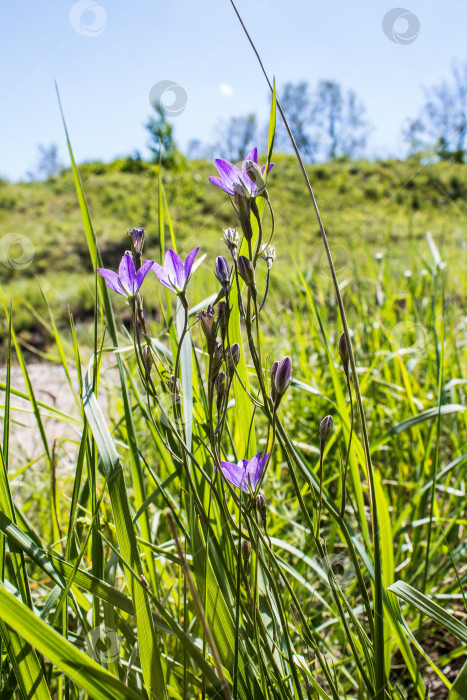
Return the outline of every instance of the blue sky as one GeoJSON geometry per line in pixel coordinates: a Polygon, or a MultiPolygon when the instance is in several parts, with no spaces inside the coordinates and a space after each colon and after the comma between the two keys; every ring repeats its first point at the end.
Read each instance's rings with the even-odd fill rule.
{"type": "MultiPolygon", "coordinates": [[[[181,85],[186,94],[186,107],[172,119],[176,137],[182,148],[193,138],[209,141],[220,118],[255,112],[265,121],[269,110],[266,85],[228,0],[106,0],[73,2],[69,0],[20,0],[3,5],[1,26],[0,125],[1,132],[0,173],[17,180],[36,164],[37,144],[58,144],[62,161],[68,163],[53,82],[58,83],[77,161],[110,158],[139,149],[146,154],[147,135],[143,124],[152,111],[148,96],[153,86],[166,79],[181,85]]],[[[460,0],[410,0],[402,7],[419,19],[419,36],[405,45],[389,40],[382,30],[382,18],[395,7],[394,0],[321,0],[237,0],[239,8],[269,71],[280,85],[287,81],[332,79],[356,91],[366,105],[368,118],[373,127],[368,149],[371,155],[403,155],[400,133],[406,118],[417,114],[423,102],[423,85],[432,85],[448,75],[454,58],[466,62],[467,3],[460,0]]],[[[400,19],[395,31],[403,32],[408,25],[400,19]]]]}

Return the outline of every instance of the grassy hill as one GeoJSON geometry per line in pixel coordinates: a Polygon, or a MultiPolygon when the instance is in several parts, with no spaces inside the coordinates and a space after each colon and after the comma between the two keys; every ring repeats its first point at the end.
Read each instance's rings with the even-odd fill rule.
{"type": "MultiPolygon", "coordinates": [[[[426,255],[426,232],[431,231],[443,257],[450,265],[450,284],[455,287],[466,251],[467,167],[461,164],[441,163],[422,166],[415,160],[376,162],[336,162],[311,166],[309,173],[341,276],[363,274],[376,252],[387,250],[395,279],[426,255]]],[[[80,214],[71,172],[67,171],[46,181],[14,184],[0,180],[0,281],[7,301],[14,300],[16,325],[26,342],[38,347],[48,344],[36,316],[44,306],[41,287],[61,326],[66,322],[68,304],[78,322],[85,321],[92,313],[93,281],[80,214]],[[25,250],[10,242],[17,238],[11,233],[27,237],[25,250]]],[[[81,175],[105,265],[115,268],[126,246],[127,227],[144,226],[147,234],[146,257],[159,259],[157,165],[123,158],[109,164],[90,163],[80,166],[81,175]]],[[[177,240],[183,242],[183,254],[198,244],[207,256],[193,292],[197,302],[211,291],[212,267],[216,255],[226,252],[220,240],[223,227],[236,225],[234,209],[207,178],[216,171],[211,162],[187,162],[181,171],[163,172],[165,192],[177,240]]],[[[275,238],[278,257],[275,273],[286,282],[292,259],[309,270],[322,268],[323,254],[318,229],[296,161],[290,157],[278,155],[270,177],[270,191],[276,218],[275,238]]]]}

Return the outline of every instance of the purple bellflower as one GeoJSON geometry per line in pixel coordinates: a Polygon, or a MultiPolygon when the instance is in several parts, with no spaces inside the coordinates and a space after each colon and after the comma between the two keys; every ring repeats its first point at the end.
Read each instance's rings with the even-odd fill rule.
{"type": "Polygon", "coordinates": [[[270,453],[266,453],[263,458],[261,451],[250,460],[243,459],[237,464],[229,462],[225,462],[221,461],[221,470],[224,476],[230,483],[239,488],[246,493],[250,493],[250,488],[254,491],[260,479],[267,461],[270,453]]]}
{"type": "MultiPolygon", "coordinates": [[[[233,164],[223,159],[216,159],[215,164],[220,176],[220,177],[215,176],[209,177],[210,182],[219,187],[230,195],[235,195],[236,190],[249,195],[252,197],[256,197],[260,188],[265,186],[259,186],[247,175],[247,165],[250,160],[258,166],[258,152],[255,146],[246,157],[243,163],[241,171],[233,164]]],[[[263,177],[266,166],[260,170],[263,177]]],[[[274,166],[270,163],[269,170],[274,166]]]]}
{"type": "Polygon", "coordinates": [[[154,264],[152,261],[146,261],[136,272],[132,256],[128,251],[123,256],[120,263],[118,274],[112,270],[104,269],[98,269],[97,271],[105,280],[106,286],[129,299],[134,298],[139,291],[148,272],[154,264]]]}
{"type": "Polygon", "coordinates": [[[161,283],[169,289],[179,294],[184,292],[190,278],[194,261],[199,248],[199,246],[189,253],[184,264],[181,259],[172,249],[168,249],[165,254],[163,267],[155,262],[152,269],[161,283]]]}

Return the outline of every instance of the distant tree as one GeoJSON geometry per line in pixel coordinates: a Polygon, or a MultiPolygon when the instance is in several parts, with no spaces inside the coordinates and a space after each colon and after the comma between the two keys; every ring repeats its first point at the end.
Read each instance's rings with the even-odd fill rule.
{"type": "Polygon", "coordinates": [[[163,107],[157,106],[155,109],[157,117],[150,117],[145,126],[150,135],[150,139],[149,147],[153,155],[152,159],[155,163],[161,161],[164,166],[169,168],[177,165],[180,160],[180,155],[175,142],[173,134],[173,127],[167,120],[163,107]]]}
{"type": "MultiPolygon", "coordinates": [[[[301,153],[308,162],[314,162],[317,156],[319,145],[318,133],[313,129],[314,115],[311,106],[312,99],[308,83],[304,81],[295,84],[287,82],[277,96],[284,112],[297,145],[301,153]]],[[[278,114],[275,144],[277,150],[284,152],[292,152],[292,147],[289,136],[281,117],[278,114]]]]}
{"type": "Polygon", "coordinates": [[[334,160],[340,157],[354,158],[365,149],[368,131],[368,126],[364,117],[365,109],[362,103],[353,91],[349,90],[345,93],[341,85],[333,81],[320,81],[313,102],[313,122],[316,123],[319,135],[319,149],[322,156],[325,160],[334,160]]]}
{"type": "Polygon", "coordinates": [[[404,138],[409,143],[412,153],[428,148],[434,148],[437,156],[444,160],[462,162],[466,161],[467,117],[467,62],[462,66],[453,63],[450,79],[441,81],[438,85],[425,89],[426,102],[418,118],[410,123],[404,134],[404,138]]]}
{"type": "Polygon", "coordinates": [[[211,145],[205,144],[199,139],[195,138],[190,140],[187,147],[187,157],[191,160],[200,160],[204,159],[208,160],[212,160],[214,156],[214,147],[211,145]]]}
{"type": "Polygon", "coordinates": [[[221,153],[223,157],[233,162],[237,162],[243,159],[252,148],[258,145],[257,141],[258,133],[257,119],[255,114],[249,114],[245,116],[231,117],[227,123],[221,124],[217,130],[218,134],[218,139],[216,145],[217,150],[221,153]]]}
{"type": "Polygon", "coordinates": [[[59,160],[58,147],[55,143],[49,146],[45,146],[39,143],[38,148],[37,165],[33,171],[28,171],[27,175],[30,180],[42,180],[58,174],[63,166],[59,160]]]}

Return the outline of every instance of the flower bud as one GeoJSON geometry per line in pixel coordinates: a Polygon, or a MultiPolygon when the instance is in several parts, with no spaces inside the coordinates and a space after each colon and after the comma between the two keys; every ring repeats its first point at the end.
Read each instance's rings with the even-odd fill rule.
{"type": "Polygon", "coordinates": [[[251,223],[250,213],[251,209],[250,202],[245,189],[242,185],[234,185],[234,198],[235,204],[239,218],[243,233],[247,241],[251,241],[253,234],[251,223]]]}
{"type": "Polygon", "coordinates": [[[262,257],[266,262],[268,270],[270,270],[276,257],[275,246],[273,245],[269,245],[266,250],[262,257]]]}
{"type": "Polygon", "coordinates": [[[338,345],[338,350],[342,361],[344,372],[348,380],[349,374],[349,357],[347,344],[346,337],[344,333],[341,334],[338,345]]]}
{"type": "Polygon", "coordinates": [[[266,529],[267,517],[267,502],[264,496],[260,494],[256,500],[256,507],[261,519],[264,529],[266,529]]]}
{"type": "Polygon", "coordinates": [[[145,346],[142,351],[142,360],[148,376],[150,375],[152,365],[154,363],[152,355],[149,347],[145,346]]]}
{"type": "Polygon", "coordinates": [[[135,228],[133,229],[128,229],[127,232],[131,242],[132,252],[137,254],[141,254],[143,247],[144,243],[145,233],[143,228],[135,228]]]}
{"type": "Polygon", "coordinates": [[[219,414],[222,407],[224,397],[226,393],[228,384],[227,375],[225,372],[219,372],[216,378],[215,382],[215,386],[217,394],[217,410],[219,414]]]}
{"type": "Polygon", "coordinates": [[[179,396],[181,392],[181,385],[180,380],[173,375],[172,374],[168,382],[168,386],[170,393],[176,396],[179,396]]]}
{"type": "Polygon", "coordinates": [[[212,356],[212,374],[211,381],[216,379],[224,358],[223,344],[219,342],[216,346],[212,356]]]}
{"type": "Polygon", "coordinates": [[[326,442],[333,429],[333,419],[331,415],[326,415],[322,420],[320,424],[320,440],[321,448],[323,449],[326,442]]]}
{"type": "Polygon", "coordinates": [[[291,380],[292,368],[292,361],[290,357],[286,355],[277,365],[274,375],[274,383],[277,394],[280,397],[285,393],[289,384],[291,380]]]}
{"type": "Polygon", "coordinates": [[[252,548],[252,547],[251,543],[247,540],[242,540],[241,545],[242,556],[243,560],[243,564],[244,570],[246,570],[248,565],[252,548]]]}
{"type": "Polygon", "coordinates": [[[217,306],[217,319],[218,327],[220,331],[223,342],[226,336],[228,327],[230,312],[229,307],[226,301],[220,301],[217,306]]]}
{"type": "Polygon", "coordinates": [[[230,271],[229,266],[225,258],[221,256],[217,256],[215,264],[215,274],[217,278],[222,285],[224,289],[229,287],[230,279],[230,271]]]}
{"type": "Polygon", "coordinates": [[[227,228],[229,229],[224,230],[224,234],[223,239],[234,259],[236,259],[240,237],[236,229],[232,228],[227,228]]]}
{"type": "Polygon", "coordinates": [[[226,354],[227,366],[230,374],[232,377],[235,367],[239,364],[241,353],[239,343],[235,343],[227,349],[226,354]]]}
{"type": "Polygon", "coordinates": [[[245,256],[240,256],[238,259],[238,271],[240,275],[246,284],[250,289],[254,288],[255,284],[255,274],[252,262],[245,256]]]}
{"type": "Polygon", "coordinates": [[[245,167],[247,175],[252,182],[256,185],[257,189],[255,196],[266,196],[267,194],[266,187],[263,179],[263,175],[260,168],[255,162],[251,160],[247,160],[245,163],[245,167]]]}

